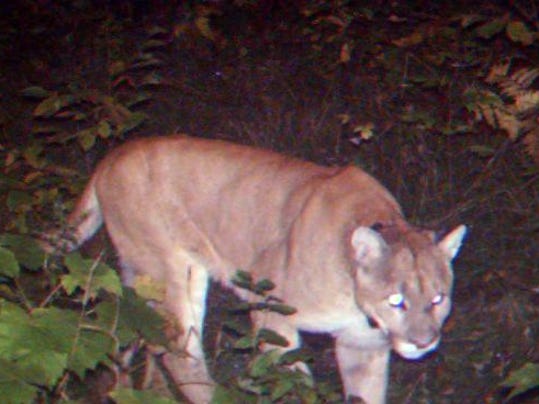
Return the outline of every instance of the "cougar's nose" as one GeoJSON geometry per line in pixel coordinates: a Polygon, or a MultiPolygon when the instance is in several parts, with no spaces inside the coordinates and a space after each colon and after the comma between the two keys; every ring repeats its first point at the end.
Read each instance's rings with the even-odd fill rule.
{"type": "Polygon", "coordinates": [[[408,340],[413,343],[416,347],[420,349],[424,349],[429,347],[438,343],[440,336],[439,331],[434,329],[427,329],[429,330],[424,330],[420,332],[412,334],[408,340]]]}

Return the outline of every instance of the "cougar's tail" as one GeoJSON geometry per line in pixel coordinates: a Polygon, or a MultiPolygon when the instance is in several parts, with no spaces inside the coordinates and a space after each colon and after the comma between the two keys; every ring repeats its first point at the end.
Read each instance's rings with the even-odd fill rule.
{"type": "Polygon", "coordinates": [[[90,180],[81,196],[77,202],[73,211],[68,217],[64,228],[47,233],[42,238],[40,242],[45,251],[50,252],[60,251],[69,252],[77,248],[97,231],[103,222],[101,210],[95,187],[95,175],[90,180]]]}

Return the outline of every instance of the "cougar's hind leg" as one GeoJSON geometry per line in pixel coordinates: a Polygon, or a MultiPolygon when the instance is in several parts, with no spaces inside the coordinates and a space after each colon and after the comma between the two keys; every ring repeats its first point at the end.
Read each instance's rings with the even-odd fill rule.
{"type": "Polygon", "coordinates": [[[166,353],[162,358],[163,363],[177,386],[192,403],[209,403],[213,394],[214,384],[206,365],[202,344],[203,324],[206,307],[206,297],[209,278],[208,271],[195,260],[184,254],[177,254],[171,265],[167,268],[168,272],[164,307],[177,321],[180,328],[180,335],[176,338],[175,351],[166,353]]]}

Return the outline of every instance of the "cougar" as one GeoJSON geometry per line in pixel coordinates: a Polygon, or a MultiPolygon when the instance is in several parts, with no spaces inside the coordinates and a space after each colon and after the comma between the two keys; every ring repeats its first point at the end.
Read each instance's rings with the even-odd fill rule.
{"type": "MultiPolygon", "coordinates": [[[[183,352],[168,352],[162,360],[184,394],[194,403],[208,403],[211,399],[214,385],[206,366],[201,342],[209,277],[234,289],[231,279],[238,269],[247,271],[257,279],[268,278],[276,284],[272,294],[297,310],[294,315],[284,316],[274,313],[258,313],[253,316],[254,325],[272,329],[288,339],[288,350],[300,345],[299,331],[332,334],[345,396],[359,396],[368,404],[385,403],[389,356],[392,349],[406,359],[418,359],[438,347],[443,323],[450,311],[453,276],[451,264],[458,252],[467,228],[462,224],[440,239],[432,232],[409,224],[395,199],[378,181],[357,167],[325,167],[272,152],[225,142],[176,135],[131,141],[112,151],[99,163],[68,221],[74,230],[72,236],[65,241],[69,250],[77,248],[104,224],[121,260],[123,283],[131,286],[141,277],[149,278],[165,287],[162,298],[157,304],[177,320],[182,331],[174,342],[183,352]]],[[[248,292],[236,290],[244,298],[249,299],[248,292]]]]}

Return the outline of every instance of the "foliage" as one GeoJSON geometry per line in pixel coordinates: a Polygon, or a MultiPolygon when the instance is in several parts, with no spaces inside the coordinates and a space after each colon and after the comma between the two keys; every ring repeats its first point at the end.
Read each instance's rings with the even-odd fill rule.
{"type": "Polygon", "coordinates": [[[124,388],[120,388],[111,393],[110,396],[117,404],[144,404],[148,403],[163,404],[172,404],[177,402],[169,398],[161,397],[156,397],[155,392],[151,391],[138,391],[131,389],[124,388]]]}
{"type": "Polygon", "coordinates": [[[507,399],[510,399],[530,390],[539,387],[539,364],[533,363],[527,363],[520,368],[511,372],[509,376],[501,383],[502,386],[511,387],[512,389],[507,399]]]}
{"type": "Polygon", "coordinates": [[[523,138],[529,152],[539,163],[539,128],[536,123],[539,118],[539,91],[532,90],[531,86],[539,75],[539,68],[523,68],[509,74],[511,63],[508,62],[502,65],[493,65],[485,83],[496,85],[501,94],[485,89],[471,89],[465,94],[470,101],[466,107],[472,112],[478,120],[484,119],[490,126],[504,130],[512,141],[523,138]]]}
{"type": "Polygon", "coordinates": [[[161,84],[161,79],[156,69],[164,63],[153,52],[167,44],[158,37],[163,33],[158,28],[150,32],[148,40],[140,44],[140,53],[126,60],[119,58],[111,59],[108,68],[108,79],[104,90],[80,88],[80,84],[75,83],[68,85],[67,92],[48,91],[38,86],[28,87],[22,91],[22,96],[41,100],[32,113],[37,124],[32,131],[34,135],[45,134],[47,143],[68,143],[75,139],[85,152],[90,150],[98,139],[123,138],[129,132],[140,126],[147,118],[145,113],[132,110],[149,101],[151,96],[143,89],[161,84]]]}
{"type": "MultiPolygon", "coordinates": [[[[288,347],[288,342],[285,338],[274,331],[264,328],[252,331],[239,322],[229,321],[224,324],[225,329],[231,330],[239,337],[231,349],[239,351],[248,351],[252,354],[248,365],[235,380],[217,387],[212,402],[217,403],[242,402],[274,403],[299,401],[305,403],[315,403],[336,401],[340,399],[340,393],[328,384],[322,383],[315,385],[312,376],[307,372],[304,362],[310,359],[307,355],[299,350],[285,352],[278,348],[268,349],[261,351],[260,347],[264,344],[270,344],[279,347],[288,347]]],[[[249,273],[242,271],[238,271],[232,281],[237,287],[248,291],[259,297],[260,301],[242,303],[232,308],[233,313],[249,313],[253,311],[272,312],[284,315],[290,315],[295,313],[295,309],[280,302],[269,293],[276,287],[269,279],[263,279],[255,282],[249,273]]]]}
{"type": "Polygon", "coordinates": [[[0,383],[4,402],[30,402],[38,397],[48,397],[52,399],[72,396],[67,387],[72,379],[82,380],[88,370],[95,369],[98,364],[104,365],[116,371],[115,360],[121,355],[121,350],[140,337],[155,343],[164,343],[162,335],[163,322],[134,294],[127,290],[123,291],[116,271],[97,260],[82,259],[78,253],[69,254],[61,263],[61,267],[49,262],[31,237],[4,234],[1,238],[0,273],[2,280],[0,287],[0,358],[2,379],[0,383]],[[41,279],[38,285],[25,283],[24,277],[30,269],[41,279]]]}

